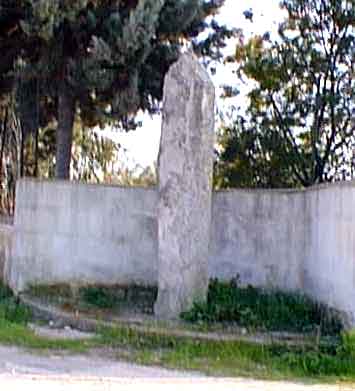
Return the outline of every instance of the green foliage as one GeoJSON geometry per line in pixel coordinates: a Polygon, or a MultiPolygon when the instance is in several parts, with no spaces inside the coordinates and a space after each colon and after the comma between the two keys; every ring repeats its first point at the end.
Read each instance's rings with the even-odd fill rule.
{"type": "Polygon", "coordinates": [[[48,350],[46,349],[61,350],[65,350],[82,353],[87,351],[87,350],[101,345],[98,338],[94,338],[86,340],[66,340],[60,339],[58,340],[45,338],[37,336],[36,334],[25,325],[21,323],[10,322],[0,317],[0,344],[19,346],[32,349],[48,350]]]}
{"type": "MultiPolygon", "coordinates": [[[[10,290],[0,284],[0,343],[25,347],[33,349],[45,349],[66,350],[76,352],[84,352],[91,348],[104,347],[109,347],[115,351],[119,357],[144,364],[160,365],[176,369],[197,370],[214,376],[242,376],[265,379],[316,379],[324,381],[355,380],[355,341],[353,333],[344,333],[329,342],[327,338],[321,338],[320,343],[310,346],[291,347],[283,345],[264,345],[242,342],[216,341],[202,340],[184,336],[169,335],[169,329],[163,329],[157,332],[150,328],[139,330],[130,327],[100,328],[96,337],[88,340],[56,340],[39,337],[31,330],[25,326],[23,317],[11,319],[6,319],[3,311],[6,302],[14,299],[10,290]]],[[[219,295],[223,301],[232,304],[230,297],[230,287],[214,281],[214,293],[219,295]]],[[[90,289],[88,296],[96,303],[107,303],[109,294],[105,290],[99,289],[90,289]]],[[[36,287],[36,293],[43,295],[55,294],[54,287],[36,287]]],[[[64,296],[71,294],[66,286],[58,287],[64,296]]]]}
{"type": "Polygon", "coordinates": [[[28,132],[40,123],[41,127],[57,122],[57,143],[56,154],[57,175],[67,177],[70,164],[71,133],[75,111],[85,129],[109,124],[117,125],[128,130],[136,128],[135,115],[140,110],[156,113],[159,109],[162,97],[164,77],[171,64],[176,61],[182,48],[189,40],[196,52],[204,57],[219,60],[221,56],[220,50],[224,45],[224,39],[233,35],[233,31],[218,25],[213,16],[223,4],[224,0],[126,0],[109,2],[105,0],[89,1],[33,0],[12,2],[0,0],[0,21],[5,27],[3,32],[0,28],[0,48],[4,54],[4,66],[0,66],[0,93],[7,94],[11,83],[18,91],[19,111],[28,132]],[[29,100],[25,89],[20,87],[37,83],[38,96],[29,100]],[[203,40],[199,39],[199,33],[209,31],[208,37],[203,40]],[[3,76],[11,80],[1,89],[3,76]],[[38,116],[40,121],[33,121],[38,116]]]}
{"type": "Polygon", "coordinates": [[[79,289],[79,295],[82,301],[92,306],[99,308],[113,308],[117,303],[117,297],[113,294],[112,289],[101,287],[90,286],[88,287],[84,287],[79,289]]]}
{"type": "Polygon", "coordinates": [[[343,341],[339,339],[331,345],[325,343],[312,347],[290,347],[283,345],[276,345],[266,346],[243,342],[210,341],[194,339],[186,337],[174,337],[167,334],[158,334],[124,328],[100,329],[103,342],[112,347],[126,348],[128,345],[131,349],[131,357],[143,364],[163,365],[172,368],[191,370],[197,370],[215,376],[242,376],[265,379],[289,379],[293,378],[331,380],[355,380],[355,358],[347,353],[343,341]]]}
{"type": "Polygon", "coordinates": [[[245,188],[260,188],[301,187],[300,183],[295,180],[292,171],[292,164],[294,164],[294,157],[292,153],[285,153],[283,140],[278,130],[272,127],[264,128],[260,133],[255,128],[249,129],[248,124],[244,118],[238,118],[232,126],[220,129],[219,142],[223,149],[222,150],[215,165],[214,178],[214,186],[219,189],[224,188],[238,187],[245,188]]]}
{"type": "Polygon", "coordinates": [[[278,39],[272,42],[269,34],[252,37],[248,42],[242,42],[237,46],[235,56],[227,61],[238,63],[236,73],[242,81],[253,83],[248,96],[246,113],[237,113],[232,122],[220,130],[220,143],[222,148],[216,168],[216,187],[304,187],[319,183],[353,178],[355,170],[353,154],[355,143],[354,131],[355,95],[354,61],[355,39],[353,28],[355,21],[354,1],[285,0],[281,4],[288,16],[279,26],[278,39]]]}
{"type": "Polygon", "coordinates": [[[1,302],[12,297],[12,293],[11,289],[4,285],[0,282],[0,300],[1,302]]]}
{"type": "Polygon", "coordinates": [[[333,335],[339,333],[342,327],[340,320],[335,315],[331,316],[325,307],[315,303],[303,295],[283,293],[276,291],[267,291],[249,286],[244,288],[238,286],[238,280],[236,279],[229,283],[221,282],[217,280],[212,280],[209,287],[207,301],[204,303],[195,303],[191,310],[181,315],[184,320],[191,322],[213,323],[220,322],[232,322],[244,327],[278,331],[307,332],[316,330],[319,327],[322,334],[326,334],[333,335]]]}
{"type": "Polygon", "coordinates": [[[136,349],[160,349],[175,348],[178,344],[184,340],[169,334],[168,332],[164,333],[151,333],[137,330],[133,328],[125,327],[119,327],[109,328],[105,327],[98,330],[104,343],[114,347],[129,346],[136,349]]]}
{"type": "Polygon", "coordinates": [[[110,183],[117,184],[123,186],[127,186],[148,187],[157,186],[157,180],[156,167],[147,167],[143,170],[138,164],[135,168],[124,168],[120,170],[118,174],[109,178],[110,183]]]}
{"type": "Polygon", "coordinates": [[[346,355],[351,358],[355,361],[355,332],[354,330],[349,332],[342,334],[342,344],[339,351],[341,351],[342,354],[346,355]]]}
{"type": "Polygon", "coordinates": [[[119,145],[101,134],[97,130],[87,129],[77,126],[75,126],[72,153],[72,176],[74,180],[84,181],[88,183],[92,182],[99,183],[103,181],[106,183],[110,182],[110,178],[116,170],[114,168],[114,162],[118,160],[119,145]]]}
{"type": "Polygon", "coordinates": [[[4,300],[0,303],[0,318],[12,323],[21,324],[26,324],[30,320],[32,316],[31,312],[28,307],[25,306],[18,301],[18,299],[12,297],[4,300]]]}
{"type": "Polygon", "coordinates": [[[288,368],[288,370],[303,376],[309,377],[314,376],[320,377],[323,376],[335,376],[344,377],[349,376],[353,377],[355,365],[354,357],[350,355],[343,349],[343,345],[340,343],[334,353],[319,349],[310,349],[306,350],[302,349],[290,349],[278,347],[274,347],[270,349],[271,357],[275,362],[276,365],[282,368],[288,368]]]}
{"type": "Polygon", "coordinates": [[[31,311],[27,307],[20,303],[18,299],[14,297],[10,289],[0,283],[0,321],[4,321],[19,324],[26,324],[31,318],[31,311]]]}
{"type": "Polygon", "coordinates": [[[45,349],[66,350],[76,352],[86,352],[89,348],[102,347],[108,347],[116,350],[117,356],[125,359],[143,364],[158,365],[176,369],[197,370],[204,373],[216,376],[242,376],[260,379],[303,379],[336,382],[340,380],[355,381],[355,371],[354,358],[347,353],[340,342],[335,350],[331,352],[325,349],[311,348],[294,348],[278,345],[266,346],[242,342],[231,342],[205,341],[183,337],[179,338],[165,333],[161,335],[135,330],[128,327],[108,328],[100,329],[96,338],[78,341],[68,340],[52,340],[36,336],[33,332],[23,325],[6,322],[0,319],[0,343],[21,346],[33,349],[45,349]]]}

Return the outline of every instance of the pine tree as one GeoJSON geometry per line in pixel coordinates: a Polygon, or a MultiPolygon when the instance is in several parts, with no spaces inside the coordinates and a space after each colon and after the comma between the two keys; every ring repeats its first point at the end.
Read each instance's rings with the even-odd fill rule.
{"type": "MultiPolygon", "coordinates": [[[[153,113],[157,111],[161,100],[164,76],[172,63],[177,59],[181,50],[189,40],[194,40],[194,48],[202,55],[218,58],[219,50],[224,44],[223,39],[233,33],[211,20],[208,24],[206,18],[215,13],[222,5],[224,1],[214,0],[209,1],[199,0],[78,0],[74,1],[56,0],[31,0],[26,2],[17,27],[25,37],[23,47],[27,48],[35,43],[35,50],[21,52],[22,61],[20,70],[23,80],[40,79],[41,107],[56,106],[55,117],[58,122],[56,148],[56,177],[61,178],[69,178],[74,119],[76,114],[85,126],[104,125],[108,123],[119,124],[127,129],[135,126],[135,114],[141,109],[153,113]],[[198,42],[198,34],[210,28],[210,36],[204,41],[198,42]]],[[[0,15],[2,14],[5,1],[0,1],[0,15]]]]}

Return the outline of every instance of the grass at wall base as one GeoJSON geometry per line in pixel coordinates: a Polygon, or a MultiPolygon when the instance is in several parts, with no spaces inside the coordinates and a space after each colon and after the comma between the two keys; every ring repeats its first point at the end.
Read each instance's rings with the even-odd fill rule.
{"type": "Polygon", "coordinates": [[[210,281],[206,303],[195,303],[190,311],[181,314],[182,319],[191,323],[199,323],[203,325],[212,325],[218,323],[226,324],[235,323],[239,326],[252,330],[297,332],[304,333],[317,332],[322,335],[331,336],[338,335],[342,329],[342,321],[336,312],[330,310],[325,306],[315,302],[304,295],[293,293],[286,293],[275,290],[266,290],[250,286],[242,287],[238,276],[229,282],[222,282],[215,279],[210,281]]]}
{"type": "MultiPolygon", "coordinates": [[[[49,349],[74,351],[83,353],[92,348],[100,348],[104,355],[106,348],[115,349],[118,358],[148,365],[159,365],[169,368],[189,370],[197,370],[210,375],[221,376],[242,376],[263,379],[295,379],[308,381],[335,382],[355,382],[355,333],[339,331],[337,321],[328,319],[327,329],[333,332],[331,336],[320,336],[318,343],[313,346],[289,347],[281,344],[263,345],[253,343],[218,341],[203,341],[190,338],[179,338],[167,335],[159,336],[133,330],[128,327],[104,328],[98,330],[95,338],[82,341],[55,340],[38,337],[26,325],[31,319],[31,313],[26,307],[22,306],[7,288],[0,286],[0,344],[16,345],[41,351],[49,349]]],[[[251,291],[251,286],[244,293],[233,281],[229,284],[213,281],[210,286],[208,303],[200,304],[181,316],[193,321],[195,316],[201,322],[213,322],[218,318],[226,318],[237,315],[247,328],[249,319],[252,328],[257,326],[265,314],[257,308],[245,310],[246,302],[250,307],[257,297],[258,291],[251,291]],[[245,296],[242,304],[231,312],[224,309],[234,303],[237,294],[245,296]],[[215,301],[211,300],[211,293],[218,294],[215,301]]],[[[301,313],[314,315],[313,302],[301,301],[299,297],[286,296],[282,298],[274,293],[272,297],[259,296],[260,304],[269,299],[274,305],[281,301],[277,314],[285,314],[287,305],[304,307],[301,313]]],[[[306,315],[302,322],[294,323],[299,327],[308,329],[310,319],[317,319],[306,315]]],[[[276,318],[270,318],[275,320],[262,321],[263,327],[269,325],[272,330],[276,325],[276,318]]],[[[100,299],[99,303],[106,303],[100,299]]],[[[280,321],[284,322],[282,315],[280,321]]],[[[266,292],[260,292],[263,296],[266,292]]]]}

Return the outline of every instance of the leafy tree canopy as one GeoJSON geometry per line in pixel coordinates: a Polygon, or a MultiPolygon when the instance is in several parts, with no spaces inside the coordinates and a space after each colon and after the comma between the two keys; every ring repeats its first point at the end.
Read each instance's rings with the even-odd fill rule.
{"type": "Polygon", "coordinates": [[[233,124],[221,130],[222,151],[217,166],[216,186],[273,187],[308,186],[322,182],[353,178],[355,163],[355,0],[283,0],[281,5],[287,13],[287,18],[279,27],[277,40],[271,43],[269,34],[254,37],[247,42],[238,45],[234,57],[227,60],[237,64],[236,72],[240,80],[246,81],[254,86],[249,93],[246,113],[238,114],[233,124]]]}

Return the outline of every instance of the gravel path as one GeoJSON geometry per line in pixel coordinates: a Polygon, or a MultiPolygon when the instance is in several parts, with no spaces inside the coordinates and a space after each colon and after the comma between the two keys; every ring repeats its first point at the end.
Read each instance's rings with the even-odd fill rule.
{"type": "Polygon", "coordinates": [[[220,379],[204,377],[198,373],[173,371],[160,368],[140,366],[97,356],[94,352],[86,355],[74,355],[50,353],[46,355],[31,353],[18,348],[0,346],[0,390],[53,391],[89,391],[142,390],[147,391],[151,389],[158,391],[165,389],[174,390],[192,391],[207,390],[268,391],[346,391],[355,390],[355,386],[321,386],[317,385],[309,386],[300,384],[281,382],[267,382],[239,379],[220,379]]]}
{"type": "Polygon", "coordinates": [[[83,355],[71,355],[67,353],[59,354],[60,353],[36,354],[12,347],[0,347],[0,375],[12,375],[14,378],[17,375],[41,376],[48,377],[60,377],[64,376],[73,378],[80,377],[111,378],[172,378],[196,377],[199,374],[185,373],[176,371],[172,371],[160,368],[140,366],[133,364],[117,361],[109,358],[99,357],[94,352],[83,355]]]}

